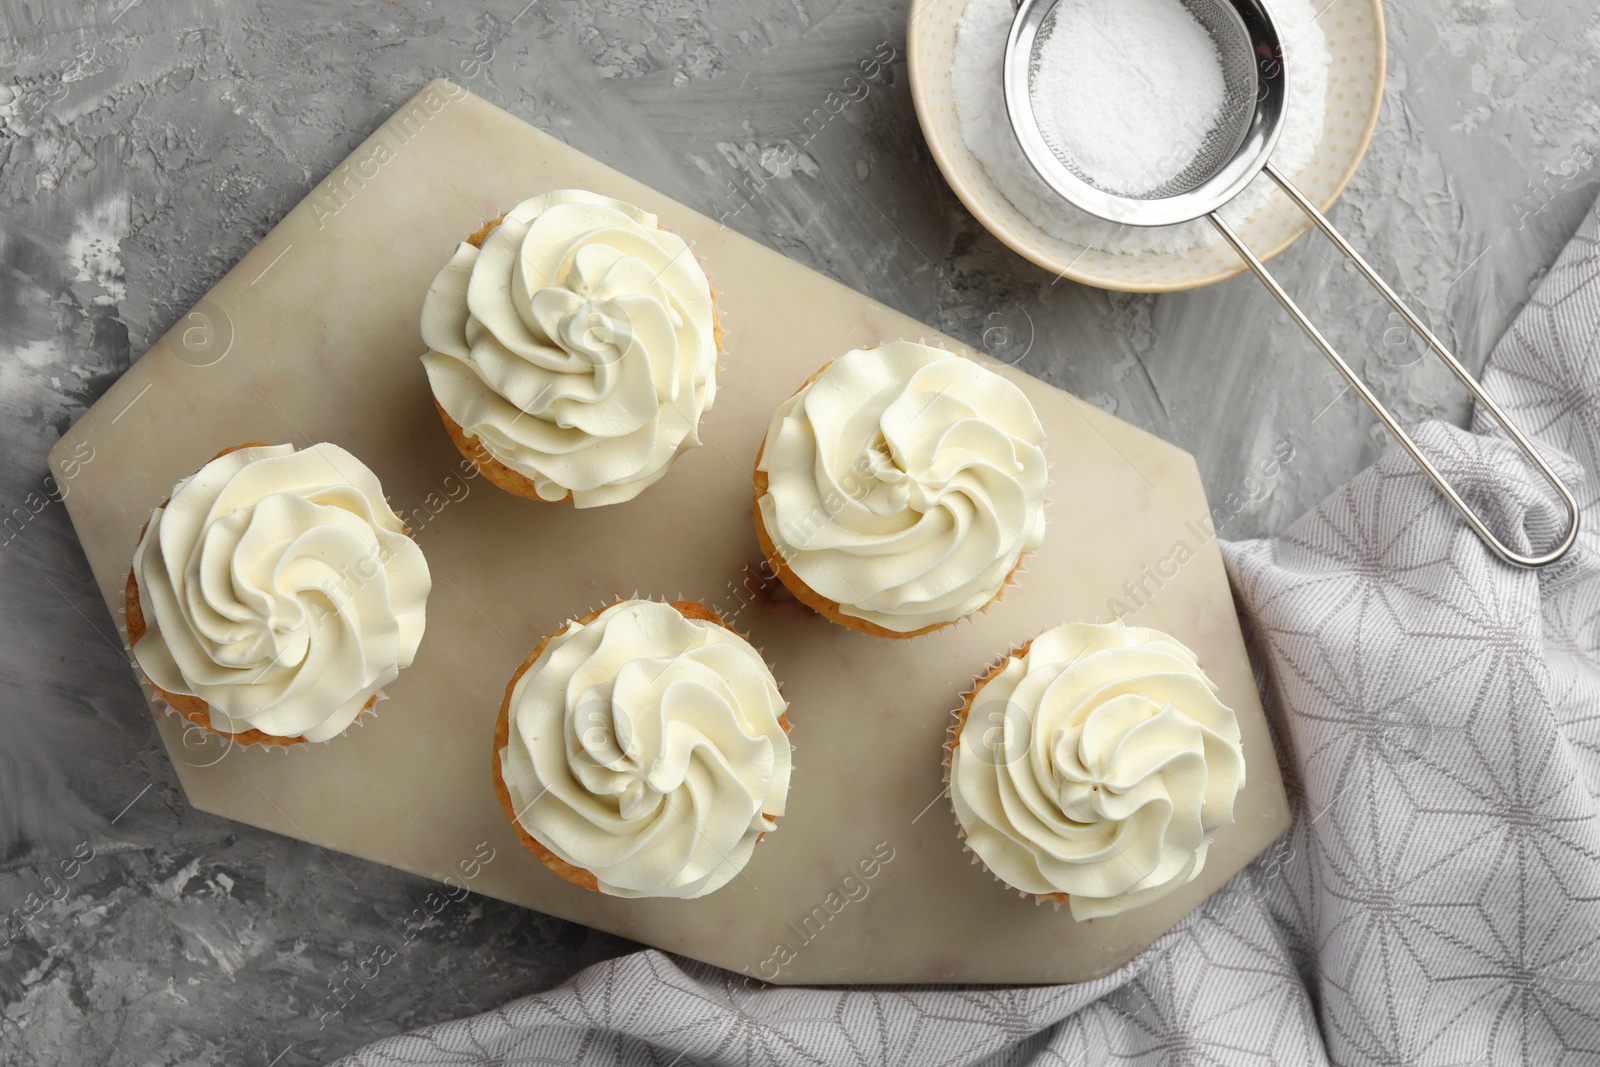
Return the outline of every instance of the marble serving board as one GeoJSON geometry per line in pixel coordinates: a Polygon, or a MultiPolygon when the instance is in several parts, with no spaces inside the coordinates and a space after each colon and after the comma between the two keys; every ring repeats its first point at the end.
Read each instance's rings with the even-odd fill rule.
{"type": "Polygon", "coordinates": [[[766,579],[751,519],[751,466],[772,410],[821,364],[847,350],[905,337],[957,349],[963,346],[664,197],[445,81],[433,81],[353,152],[109,390],[54,448],[50,459],[97,582],[119,627],[130,554],[143,522],[175,483],[227,446],[249,441],[341,444],[371,465],[429,560],[434,580],[421,651],[363,724],[331,742],[284,752],[228,745],[186,725],[144,689],[187,796],[195,807],[781,983],[1030,983],[1080,981],[1113,971],[1217,889],[1287,828],[1288,807],[1195,464],[1189,455],[1017,370],[997,367],[1029,395],[1048,431],[1052,475],[1046,543],[998,605],[965,624],[907,642],[873,638],[824,622],[766,579]],[[584,511],[528,502],[468,476],[436,416],[420,362],[419,309],[431,277],[463,237],[527,195],[576,185],[643,205],[689,242],[712,281],[725,338],[717,400],[702,426],[705,445],[684,455],[662,481],[626,505],[584,511]],[[534,644],[569,618],[631,594],[705,600],[763,648],[790,702],[796,769],[787,812],[739,878],[702,900],[621,900],[582,890],[550,873],[518,845],[490,786],[491,737],[505,682],[534,644]],[[1220,831],[1201,878],[1165,900],[1114,918],[1085,922],[1012,893],[963,852],[942,783],[941,748],[963,689],[1003,650],[1062,620],[1102,620],[1131,607],[1130,622],[1166,629],[1194,648],[1241,721],[1248,777],[1235,824],[1220,831]]]}

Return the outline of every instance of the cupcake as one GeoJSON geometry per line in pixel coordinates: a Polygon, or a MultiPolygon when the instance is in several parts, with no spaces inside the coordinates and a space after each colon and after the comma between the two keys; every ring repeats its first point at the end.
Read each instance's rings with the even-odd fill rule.
{"type": "Polygon", "coordinates": [[[720,338],[708,279],[683,240],[659,227],[656,216],[626,203],[583,190],[556,190],[526,200],[464,241],[434,279],[422,308],[423,361],[439,414],[456,447],[493,483],[517,495],[540,501],[570,501],[579,509],[625,502],[661,478],[677,455],[700,443],[699,420],[713,405],[720,338]]]}
{"type": "Polygon", "coordinates": [[[775,412],[756,462],[754,478],[755,520],[759,543],[776,575],[799,600],[836,623],[879,636],[905,638],[945,627],[997,600],[1026,553],[1037,550],[1044,536],[1045,433],[1028,399],[1015,384],[971,360],[921,343],[898,341],[872,349],[851,351],[823,367],[775,412]]]}
{"type": "Polygon", "coordinates": [[[377,476],[344,448],[323,442],[298,451],[291,445],[247,444],[225,451],[175,487],[142,530],[126,586],[126,634],[138,669],[176,712],[205,730],[241,744],[285,745],[329,739],[343,732],[412,661],[424,631],[425,602],[432,582],[424,557],[387,504],[377,476]]]}
{"type": "Polygon", "coordinates": [[[495,732],[493,772],[496,793],[521,843],[551,870],[577,885],[611,896],[695,898],[713,892],[743,870],[757,842],[784,812],[792,765],[784,703],[771,672],[758,652],[701,603],[624,600],[569,623],[538,645],[509,682],[495,732]]]}
{"type": "Polygon", "coordinates": [[[1188,648],[1163,632],[1114,624],[1067,624],[1047,631],[999,662],[977,682],[959,712],[946,751],[946,770],[955,816],[967,847],[997,879],[1026,895],[1068,905],[1076,921],[1114,915],[1161,898],[1193,880],[1201,871],[1214,830],[1233,821],[1235,799],[1245,783],[1245,768],[1237,720],[1188,648]]]}

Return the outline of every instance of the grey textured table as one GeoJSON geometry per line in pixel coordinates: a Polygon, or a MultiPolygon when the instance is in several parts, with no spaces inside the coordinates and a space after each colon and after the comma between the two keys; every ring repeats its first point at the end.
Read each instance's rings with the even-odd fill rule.
{"type": "MultiPolygon", "coordinates": [[[[44,453],[74,418],[332,166],[429,77],[444,74],[605,162],[876,298],[998,355],[1196,453],[1214,504],[1236,494],[1225,538],[1274,532],[1376,456],[1382,432],[1251,278],[1163,298],[1109,294],[1058,281],[1009,253],[962,209],[933,167],[912,114],[903,55],[905,6],[813,0],[538,0],[489,6],[148,3],[44,4],[0,0],[0,570],[0,912],[12,917],[0,930],[0,1064],[316,1064],[378,1036],[470,1012],[549,985],[628,943],[475,896],[432,913],[424,881],[195,812],[186,806],[44,466],[44,453]],[[896,59],[859,100],[825,123],[805,121],[863,60],[888,45],[896,59]],[[1247,490],[1244,470],[1288,436],[1296,457],[1272,483],[1247,490]],[[409,947],[379,966],[373,953],[399,924],[409,947]]],[[[1595,130],[1600,127],[1600,20],[1587,0],[1525,0],[1516,6],[1413,0],[1389,8],[1389,84],[1373,148],[1333,216],[1476,368],[1597,193],[1595,130]]],[[[1462,394],[1390,329],[1397,324],[1314,237],[1279,259],[1281,275],[1406,419],[1465,418],[1462,394]]]]}

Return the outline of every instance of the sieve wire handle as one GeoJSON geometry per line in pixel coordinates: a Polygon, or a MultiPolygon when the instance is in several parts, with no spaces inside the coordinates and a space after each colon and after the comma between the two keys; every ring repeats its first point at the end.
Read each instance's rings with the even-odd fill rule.
{"type": "Polygon", "coordinates": [[[1267,173],[1421,338],[1511,437],[1563,501],[1570,522],[1567,531],[1556,547],[1541,555],[1523,555],[1502,543],[1424,454],[1414,440],[1311,321],[1227,222],[1216,211],[1206,215],[1222,236],[1230,244],[1278,302],[1394,436],[1480,538],[1501,559],[1518,567],[1538,568],[1563,558],[1575,542],[1580,528],[1580,515],[1575,496],[1524,434],[1435,335],[1322,214],[1270,161],[1264,168],[1267,173]]]}

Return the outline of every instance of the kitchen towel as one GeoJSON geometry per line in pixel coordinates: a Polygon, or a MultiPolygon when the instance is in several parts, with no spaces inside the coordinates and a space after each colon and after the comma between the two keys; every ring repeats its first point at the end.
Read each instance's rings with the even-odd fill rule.
{"type": "MultiPolygon", "coordinates": [[[[1198,910],[1116,974],[1088,984],[1055,987],[814,989],[765,987],[743,976],[648,950],[591,967],[560,987],[482,1014],[377,1042],[340,1061],[342,1067],[406,1065],[766,1065],[1211,1063],[1431,1065],[1600,1063],[1600,490],[1590,474],[1600,467],[1600,219],[1593,210],[1491,357],[1484,383],[1577,489],[1587,528],[1566,561],[1536,573],[1511,568],[1493,557],[1398,447],[1277,538],[1223,546],[1295,812],[1288,834],[1198,910]]],[[[1416,437],[1454,484],[1492,516],[1491,524],[1522,551],[1551,544],[1566,519],[1545,485],[1480,411],[1470,432],[1432,422],[1416,437]]]]}

